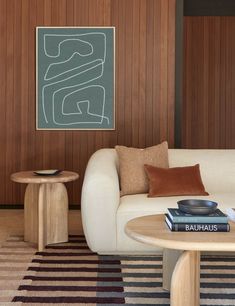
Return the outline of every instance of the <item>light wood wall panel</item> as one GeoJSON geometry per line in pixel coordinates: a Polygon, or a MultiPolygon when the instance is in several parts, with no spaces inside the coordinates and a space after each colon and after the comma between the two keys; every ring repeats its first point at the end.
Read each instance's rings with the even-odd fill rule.
{"type": "Polygon", "coordinates": [[[76,182],[68,184],[70,203],[79,205],[81,187],[87,162],[92,153],[103,147],[113,147],[117,144],[138,147],[150,146],[167,139],[170,146],[174,146],[174,65],[175,43],[175,0],[0,0],[0,131],[0,204],[12,204],[23,203],[24,186],[10,182],[10,174],[16,171],[47,168],[57,168],[77,171],[80,175],[80,179],[76,182]],[[116,131],[35,131],[35,30],[36,26],[116,26],[116,72],[115,76],[116,98],[116,131]]]}
{"type": "Polygon", "coordinates": [[[235,38],[235,16],[220,16],[216,17],[210,16],[205,16],[201,17],[184,17],[184,76],[182,127],[182,143],[184,148],[235,148],[235,38]]]}

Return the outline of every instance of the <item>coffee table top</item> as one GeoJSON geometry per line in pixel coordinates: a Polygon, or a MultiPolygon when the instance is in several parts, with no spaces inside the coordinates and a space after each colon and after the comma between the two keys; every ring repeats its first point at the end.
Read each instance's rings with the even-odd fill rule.
{"type": "Polygon", "coordinates": [[[63,171],[60,173],[56,175],[52,175],[44,176],[37,175],[32,171],[21,171],[23,172],[18,172],[11,175],[11,180],[20,183],[34,183],[38,184],[45,183],[63,183],[73,181],[77,179],[78,179],[79,175],[77,173],[69,171],[63,171]]]}
{"type": "Polygon", "coordinates": [[[143,243],[170,249],[185,250],[210,251],[235,251],[235,223],[230,222],[230,232],[171,232],[167,225],[165,223],[165,215],[161,214],[162,215],[153,215],[136,218],[130,221],[126,224],[125,231],[127,235],[135,240],[143,243]]]}

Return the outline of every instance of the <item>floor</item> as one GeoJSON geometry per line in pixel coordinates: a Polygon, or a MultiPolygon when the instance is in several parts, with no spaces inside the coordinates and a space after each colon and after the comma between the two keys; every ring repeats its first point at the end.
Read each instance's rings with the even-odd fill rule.
{"type": "MultiPolygon", "coordinates": [[[[0,209],[0,245],[1,247],[1,243],[5,241],[8,236],[13,235],[23,235],[24,227],[24,213],[23,209],[18,210],[16,209],[0,209]]],[[[83,234],[82,224],[81,217],[81,211],[79,210],[70,210],[69,213],[69,234],[83,234]]],[[[220,252],[220,256],[222,254],[226,255],[230,255],[230,253],[222,252],[220,252]]],[[[210,252],[211,255],[216,254],[214,255],[218,254],[215,252],[210,252]]]]}
{"type": "MultiPolygon", "coordinates": [[[[24,213],[22,209],[20,210],[11,209],[7,210],[4,209],[0,209],[0,245],[10,235],[23,235],[24,221],[24,213]]],[[[80,210],[70,210],[69,213],[69,234],[83,234],[80,210]]]]}

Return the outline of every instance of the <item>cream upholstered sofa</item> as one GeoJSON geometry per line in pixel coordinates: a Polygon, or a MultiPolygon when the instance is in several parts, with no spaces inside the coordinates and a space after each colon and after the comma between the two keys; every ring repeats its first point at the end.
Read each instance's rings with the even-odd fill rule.
{"type": "Polygon", "coordinates": [[[159,248],[142,244],[131,239],[125,234],[124,229],[125,225],[129,220],[139,216],[155,214],[165,214],[168,207],[177,207],[177,201],[181,199],[196,198],[206,198],[215,201],[219,203],[219,208],[223,211],[230,207],[235,207],[235,150],[197,150],[175,149],[169,149],[169,163],[170,167],[186,166],[200,164],[201,176],[206,189],[210,195],[208,196],[187,196],[165,197],[148,198],[146,194],[127,195],[120,197],[118,169],[119,169],[118,158],[115,149],[101,149],[93,154],[89,161],[86,171],[82,191],[81,211],[84,231],[89,247],[94,251],[100,254],[143,253],[156,252],[159,248]]]}

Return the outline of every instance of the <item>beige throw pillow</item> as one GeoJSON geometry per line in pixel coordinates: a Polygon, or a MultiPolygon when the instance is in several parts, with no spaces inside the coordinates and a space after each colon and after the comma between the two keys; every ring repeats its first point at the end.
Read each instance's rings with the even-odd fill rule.
{"type": "Polygon", "coordinates": [[[149,189],[148,183],[148,179],[144,168],[144,164],[148,164],[157,167],[165,168],[169,168],[168,157],[168,143],[166,142],[161,143],[161,144],[144,149],[140,149],[122,146],[116,146],[115,148],[118,154],[119,159],[120,179],[121,191],[121,195],[147,193],[149,189]]]}

